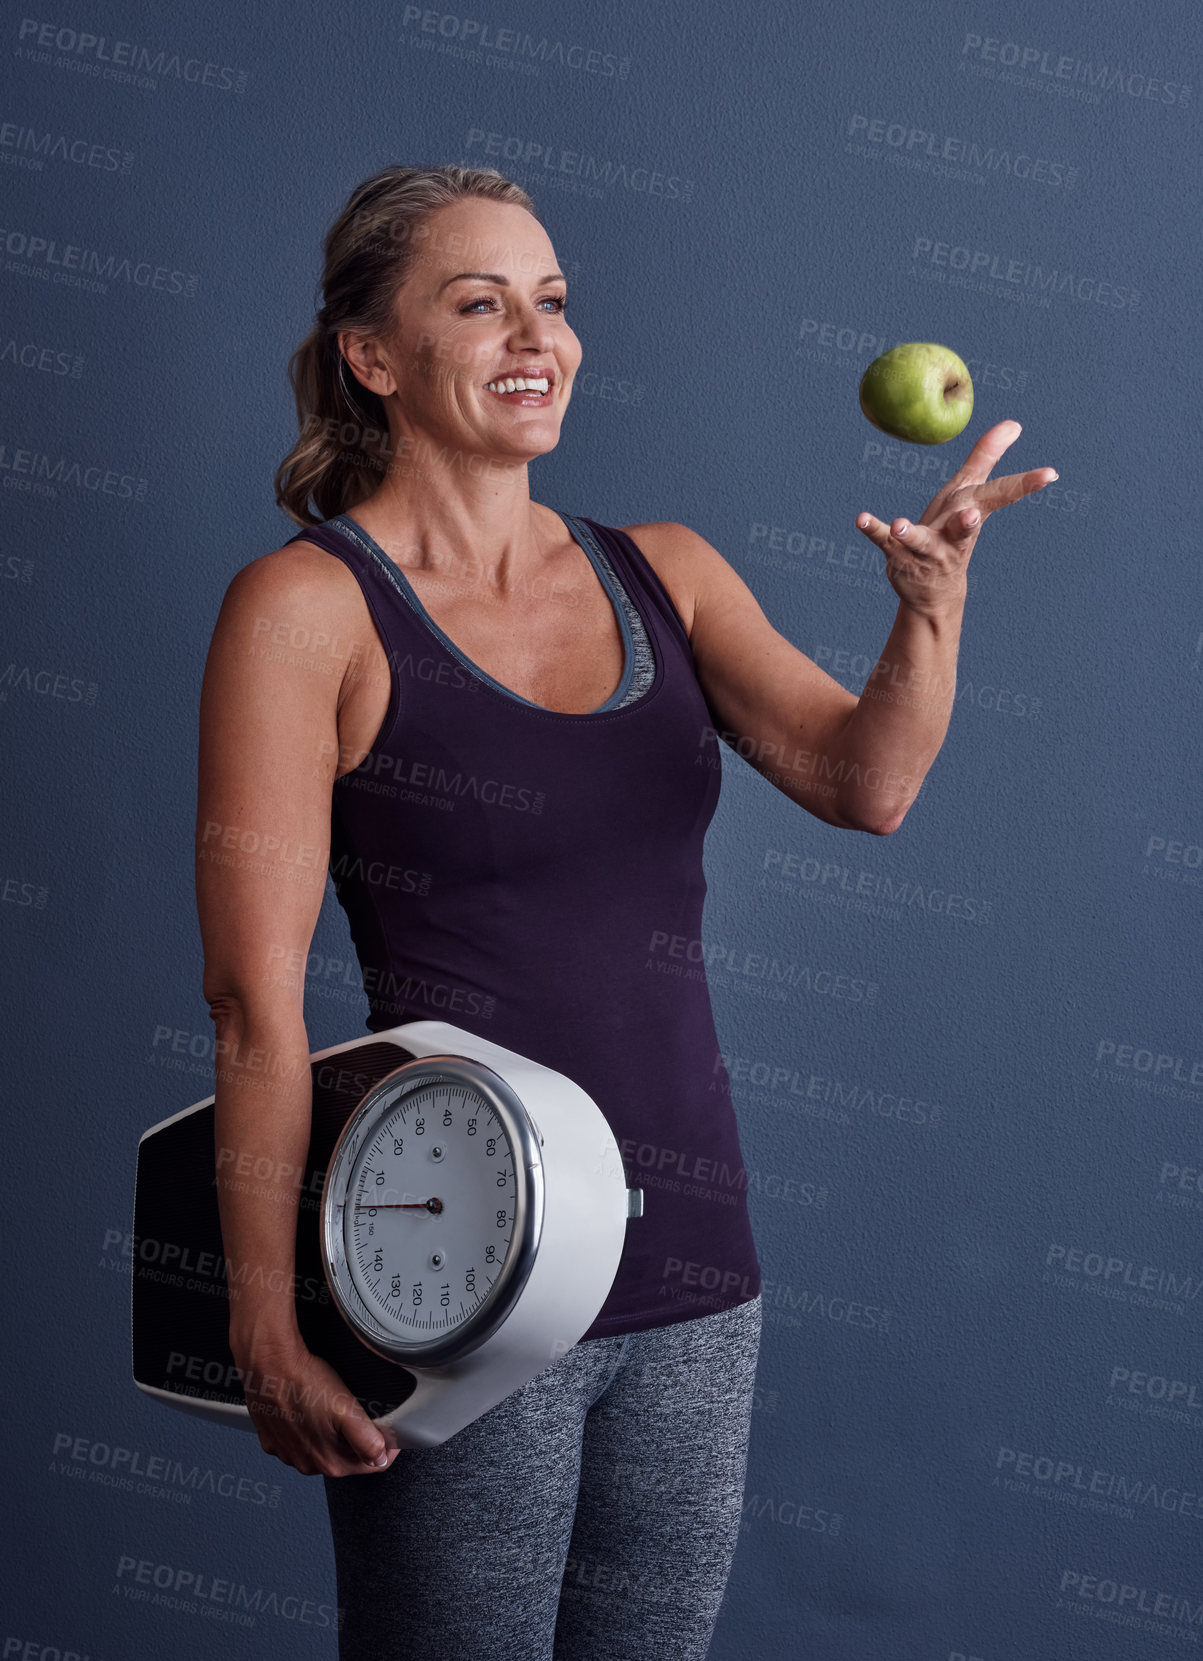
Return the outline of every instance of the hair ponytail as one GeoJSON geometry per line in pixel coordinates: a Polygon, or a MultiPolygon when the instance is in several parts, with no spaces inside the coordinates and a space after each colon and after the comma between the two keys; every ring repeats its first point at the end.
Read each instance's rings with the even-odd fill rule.
{"type": "Polygon", "coordinates": [[[275,497],[278,505],[301,527],[312,525],[354,506],[378,486],[390,460],[390,430],[382,399],[359,383],[338,347],[338,334],[346,329],[385,338],[394,325],[393,301],[417,254],[424,221],[434,210],[472,196],[519,206],[532,213],[535,206],[526,191],[494,170],[450,166],[422,169],[393,166],[359,184],[325,237],[320,307],[313,328],[289,358],[288,377],[294,393],[300,436],[275,475],[275,497]]]}

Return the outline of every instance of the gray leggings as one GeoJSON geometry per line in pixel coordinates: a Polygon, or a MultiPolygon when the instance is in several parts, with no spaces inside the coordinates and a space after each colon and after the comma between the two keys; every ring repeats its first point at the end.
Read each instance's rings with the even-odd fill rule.
{"type": "Polygon", "coordinates": [[[495,1407],[435,1448],[403,1449],[386,1473],[324,1479],[335,1554],[341,1661],[663,1661],[701,1661],[708,1651],[739,1533],[761,1317],[760,1296],[728,1310],[624,1335],[582,1341],[495,1407]]]}

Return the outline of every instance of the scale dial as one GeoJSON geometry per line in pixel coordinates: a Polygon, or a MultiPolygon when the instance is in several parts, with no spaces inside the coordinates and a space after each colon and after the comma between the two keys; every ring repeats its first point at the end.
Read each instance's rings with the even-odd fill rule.
{"type": "Polygon", "coordinates": [[[353,1330],[370,1348],[393,1360],[431,1366],[452,1361],[481,1345],[509,1314],[533,1267],[543,1216],[543,1170],[538,1133],[516,1092],[491,1068],[463,1057],[437,1056],[407,1063],[376,1084],[348,1119],[333,1152],[324,1185],[321,1216],[323,1264],[334,1300],[353,1330]]]}

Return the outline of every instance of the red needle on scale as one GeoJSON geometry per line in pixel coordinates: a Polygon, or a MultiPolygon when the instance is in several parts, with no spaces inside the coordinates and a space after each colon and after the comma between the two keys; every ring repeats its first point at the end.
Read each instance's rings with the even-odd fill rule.
{"type": "Polygon", "coordinates": [[[436,1196],[424,1202],[413,1202],[402,1204],[374,1204],[366,1202],[356,1204],[355,1209],[426,1209],[433,1213],[440,1213],[443,1208],[443,1203],[436,1196]]]}

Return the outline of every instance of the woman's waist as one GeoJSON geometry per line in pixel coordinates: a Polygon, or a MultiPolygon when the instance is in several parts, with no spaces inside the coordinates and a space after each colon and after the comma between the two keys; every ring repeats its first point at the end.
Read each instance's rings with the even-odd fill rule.
{"type": "Polygon", "coordinates": [[[693,1102],[699,1090],[730,1096],[705,979],[671,980],[633,964],[626,975],[586,972],[573,977],[558,963],[544,972],[524,972],[520,963],[420,961],[389,965],[363,964],[361,980],[371,1008],[370,1029],[377,1032],[411,1020],[442,1019],[564,1072],[588,1088],[582,1073],[586,1071],[612,1094],[617,1090],[644,1097],[651,1090],[693,1102]]]}

